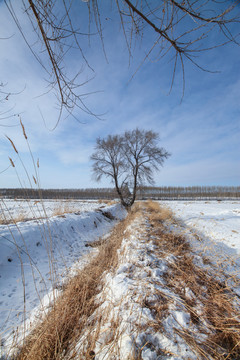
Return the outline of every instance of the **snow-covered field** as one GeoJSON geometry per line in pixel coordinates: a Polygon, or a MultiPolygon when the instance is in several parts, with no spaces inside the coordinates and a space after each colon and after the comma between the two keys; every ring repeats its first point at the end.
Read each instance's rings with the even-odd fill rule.
{"type": "MultiPolygon", "coordinates": [[[[44,201],[44,207],[49,217],[32,220],[0,225],[0,303],[1,307],[0,328],[1,344],[3,348],[9,335],[13,333],[24,320],[28,318],[33,309],[41,304],[43,308],[48,304],[53,295],[51,290],[56,288],[55,295],[68,275],[83,265],[88,255],[95,250],[85,245],[94,241],[110,232],[111,228],[115,225],[117,220],[126,215],[119,205],[107,206],[98,202],[85,202],[79,201],[67,202],[67,208],[61,201],[44,201]],[[58,216],[52,216],[57,209],[61,208],[66,210],[70,208],[71,213],[58,216]],[[114,221],[109,219],[107,211],[115,217],[114,221]]],[[[31,207],[38,206],[37,212],[43,216],[44,212],[39,203],[23,201],[11,201],[4,200],[4,205],[9,206],[9,210],[13,219],[17,219],[24,212],[27,218],[33,218],[35,214],[31,207]]]]}
{"type": "MultiPolygon", "coordinates": [[[[68,272],[83,266],[85,257],[91,251],[85,245],[101,236],[107,236],[116,221],[112,221],[103,213],[107,211],[114,215],[116,219],[122,219],[127,213],[118,205],[106,206],[99,210],[101,205],[95,202],[77,202],[76,212],[58,217],[54,216],[47,219],[35,220],[0,226],[0,290],[2,346],[10,331],[20,324],[23,318],[24,296],[26,300],[26,317],[40,302],[45,303],[46,297],[52,286],[58,289],[68,272]],[[53,270],[56,270],[57,278],[52,276],[53,270]]],[[[144,360],[159,359],[159,353],[162,359],[198,359],[179,335],[173,335],[173,329],[178,329],[179,332],[190,327],[190,315],[181,303],[174,300],[167,316],[162,322],[166,334],[153,332],[156,320],[146,303],[154,305],[164,296],[173,299],[173,293],[165,287],[163,274],[174,260],[174,256],[169,256],[161,259],[156,257],[154,244],[149,236],[148,222],[142,217],[135,221],[129,229],[130,233],[123,241],[119,254],[119,264],[114,274],[107,274],[104,293],[99,295],[101,304],[100,311],[102,315],[107,308],[106,318],[102,317],[102,329],[96,350],[96,359],[105,359],[106,354],[113,348],[109,339],[113,339],[112,324],[119,322],[117,348],[118,358],[122,360],[133,354],[133,348],[141,349],[141,355],[144,360]]],[[[195,260],[199,266],[205,267],[214,265],[220,269],[219,274],[234,276],[240,280],[240,201],[207,202],[201,201],[167,201],[159,203],[172,209],[178,221],[170,225],[171,230],[186,235],[193,250],[195,260]],[[207,258],[210,262],[201,260],[207,258]]],[[[54,212],[50,201],[45,204],[51,217],[54,212]]],[[[78,350],[80,354],[83,349],[82,339],[79,339],[78,350]]],[[[234,291],[240,295],[240,288],[236,287],[234,291]]],[[[199,332],[196,327],[192,331],[199,332]]],[[[199,338],[205,335],[199,333],[199,338]]]]}
{"type": "MultiPolygon", "coordinates": [[[[213,202],[198,201],[194,202],[190,201],[166,201],[161,204],[169,207],[174,213],[176,217],[180,220],[177,227],[177,232],[181,226],[183,232],[188,238],[195,252],[209,259],[216,267],[218,271],[225,273],[230,277],[237,276],[240,280],[240,201],[211,201],[213,202]]],[[[240,287],[234,290],[240,295],[240,287]]]]}
{"type": "Polygon", "coordinates": [[[31,199],[26,200],[22,200],[2,199],[0,203],[0,223],[5,221],[12,222],[12,220],[26,220],[40,218],[50,217],[56,215],[60,213],[66,213],[92,211],[96,210],[100,205],[99,201],[70,200],[56,199],[43,200],[43,201],[31,199]]]}
{"type": "MultiPolygon", "coordinates": [[[[119,251],[119,263],[114,273],[106,275],[104,291],[99,295],[100,308],[96,312],[95,317],[100,316],[100,329],[96,327],[99,333],[94,351],[95,359],[99,360],[116,358],[121,359],[138,358],[139,354],[142,360],[170,359],[175,360],[195,360],[199,359],[193,344],[204,342],[207,338],[206,334],[210,333],[206,322],[202,319],[199,326],[191,321],[191,315],[180,294],[176,293],[166,282],[165,274],[171,272],[171,267],[177,260],[174,255],[166,253],[164,248],[159,248],[153,243],[156,237],[146,218],[142,216],[134,221],[129,227],[129,232],[126,236],[119,251]],[[181,334],[192,334],[192,339],[189,343],[181,334]]],[[[169,223],[170,230],[176,233],[185,235],[191,246],[193,260],[200,269],[204,269],[215,278],[216,274],[214,264],[221,270],[218,276],[224,276],[225,272],[237,275],[240,285],[240,263],[239,259],[240,247],[240,202],[175,202],[171,201],[164,204],[174,211],[178,219],[177,223],[169,223]],[[210,262],[203,263],[203,255],[209,258],[210,262]]],[[[183,282],[180,287],[188,301],[196,303],[195,312],[201,316],[203,304],[201,302],[204,292],[197,297],[183,282]]],[[[85,335],[79,341],[77,346],[78,352],[77,358],[82,358],[86,344],[85,335]]],[[[240,303],[236,301],[235,306],[239,309],[238,313],[240,316],[240,303]]],[[[209,355],[205,353],[204,359],[214,359],[209,355]]],[[[236,293],[240,288],[235,288],[236,293]]]]}
{"type": "Polygon", "coordinates": [[[204,238],[207,238],[220,246],[226,246],[223,250],[229,251],[230,254],[235,255],[233,254],[240,255],[240,201],[173,201],[164,201],[159,204],[167,205],[184,224],[185,227],[192,228],[193,231],[197,231],[199,235],[204,238]]]}

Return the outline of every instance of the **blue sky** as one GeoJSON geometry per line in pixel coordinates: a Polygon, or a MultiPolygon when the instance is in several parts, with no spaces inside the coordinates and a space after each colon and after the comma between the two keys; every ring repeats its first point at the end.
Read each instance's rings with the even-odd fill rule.
{"type": "MultiPolygon", "coordinates": [[[[200,64],[211,70],[219,70],[217,74],[201,71],[190,64],[186,65],[186,85],[184,97],[182,101],[182,79],[181,68],[177,69],[174,86],[170,94],[172,64],[165,60],[146,62],[131,80],[144,55],[144,48],[137,46],[130,64],[125,42],[116,21],[111,18],[107,20],[103,19],[104,41],[108,61],[106,61],[98,38],[92,38],[91,47],[85,49],[88,60],[95,72],[89,71],[77,57],[73,56],[66,60],[66,67],[73,70],[82,65],[81,82],[94,77],[87,85],[82,88],[82,93],[101,91],[85,98],[86,103],[96,114],[103,114],[100,120],[77,110],[74,113],[79,122],[72,118],[62,118],[55,130],[51,131],[57,122],[58,112],[58,105],[52,92],[43,95],[48,89],[47,77],[43,70],[33,57],[22,38],[3,2],[0,3],[0,82],[6,84],[4,90],[21,93],[9,97],[10,100],[0,103],[0,187],[20,187],[18,176],[27,188],[29,184],[20,160],[13,150],[5,135],[12,139],[29,174],[34,176],[34,169],[28,147],[21,131],[17,114],[20,114],[26,129],[30,146],[35,159],[39,159],[41,186],[45,188],[80,188],[109,186],[108,181],[104,180],[99,184],[93,181],[91,174],[91,165],[89,158],[93,151],[96,138],[136,128],[151,129],[160,134],[160,145],[166,148],[172,155],[166,162],[160,172],[155,175],[155,181],[158,186],[217,185],[239,185],[240,173],[240,100],[240,47],[229,45],[204,54],[199,58],[200,64]],[[9,165],[9,155],[16,163],[16,169],[10,168],[4,171],[9,165]]],[[[26,18],[18,6],[20,2],[12,1],[30,42],[34,43],[34,36],[26,18]]],[[[209,45],[216,40],[212,36],[209,45]]]]}

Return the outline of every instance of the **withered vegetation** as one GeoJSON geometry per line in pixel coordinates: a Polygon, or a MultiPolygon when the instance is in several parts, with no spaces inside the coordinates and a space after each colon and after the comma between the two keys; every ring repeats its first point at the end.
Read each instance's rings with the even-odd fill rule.
{"type": "MultiPolygon", "coordinates": [[[[19,350],[16,360],[25,360],[60,359],[67,354],[72,345],[79,337],[90,317],[99,305],[96,300],[96,296],[101,290],[103,286],[102,277],[105,272],[109,271],[117,265],[117,251],[121,244],[126,229],[128,225],[136,215],[136,211],[132,211],[127,218],[116,225],[107,241],[101,243],[98,253],[78,275],[71,279],[65,288],[61,296],[57,298],[52,305],[52,309],[48,313],[43,321],[39,323],[26,339],[23,346],[19,350]]],[[[88,353],[85,358],[91,359],[92,350],[90,347],[88,353]]]]}
{"type": "MultiPolygon", "coordinates": [[[[172,213],[166,208],[161,208],[157,202],[148,202],[148,208],[150,212],[149,218],[150,224],[149,236],[153,236],[161,257],[170,255],[174,255],[174,260],[168,265],[168,270],[164,275],[166,285],[177,295],[174,299],[181,302],[181,304],[190,313],[191,321],[199,329],[199,333],[204,333],[208,336],[203,340],[199,339],[197,334],[190,331],[175,329],[176,332],[183,338],[199,359],[217,359],[221,360],[232,359],[240,359],[240,316],[239,301],[239,297],[231,288],[228,284],[232,279],[228,279],[226,274],[225,281],[218,280],[218,269],[216,268],[211,272],[197,265],[194,259],[194,254],[189,243],[184,235],[169,232],[168,225],[176,222],[172,213]],[[186,289],[191,291],[192,297],[187,293],[186,289]]],[[[154,307],[159,319],[159,328],[161,328],[161,320],[165,317],[169,307],[173,299],[159,292],[159,305],[154,307]]]]}
{"type": "MultiPolygon", "coordinates": [[[[144,204],[137,203],[124,221],[120,222],[114,229],[110,237],[95,244],[99,250],[97,254],[85,268],[69,281],[60,297],[53,303],[52,308],[41,323],[39,323],[25,341],[24,346],[18,350],[17,360],[64,359],[82,358],[89,360],[95,357],[95,348],[98,337],[101,332],[101,317],[105,319],[109,316],[96,310],[102,305],[97,296],[104,289],[104,277],[106,273],[115,269],[118,264],[122,239],[128,237],[128,227],[137,215],[147,219],[148,226],[144,230],[146,234],[145,241],[151,240],[155,245],[155,253],[158,259],[172,259],[163,275],[164,286],[171,291],[165,292],[156,288],[154,296],[145,297],[139,294],[143,307],[149,308],[154,317],[147,325],[148,331],[164,333],[164,321],[169,315],[172,306],[178,306],[190,314],[190,321],[189,328],[183,327],[174,328],[175,335],[179,335],[199,359],[234,360],[240,358],[240,328],[239,299],[226,281],[221,280],[217,275],[217,267],[212,272],[196,263],[196,255],[187,240],[185,234],[178,233],[171,231],[170,224],[178,224],[173,214],[169,209],[160,207],[158,203],[149,201],[144,204]],[[81,338],[86,345],[79,350],[76,346],[81,338]]],[[[116,313],[114,319],[110,320],[112,337],[108,342],[116,344],[109,349],[113,352],[108,355],[118,357],[115,351],[118,343],[118,339],[121,335],[119,326],[121,322],[116,313]]],[[[141,349],[136,348],[131,359],[141,359],[141,349]]],[[[158,356],[170,356],[170,352],[163,348],[158,350],[158,356]]],[[[145,346],[151,346],[146,342],[145,346]]]]}

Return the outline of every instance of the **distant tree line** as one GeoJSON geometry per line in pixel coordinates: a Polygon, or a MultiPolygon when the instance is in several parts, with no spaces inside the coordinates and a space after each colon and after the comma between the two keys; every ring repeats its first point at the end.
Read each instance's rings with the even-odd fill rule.
{"type": "MultiPolygon", "coordinates": [[[[139,187],[137,191],[137,199],[142,200],[151,198],[157,200],[190,200],[194,199],[203,200],[212,200],[233,199],[240,198],[240,186],[200,186],[178,187],[169,187],[139,187]]],[[[102,199],[109,200],[116,199],[118,196],[114,188],[98,188],[76,189],[26,189],[18,188],[10,189],[4,188],[0,190],[0,197],[4,198],[19,199],[64,199],[97,200],[102,199]]]]}
{"type": "Polygon", "coordinates": [[[42,199],[40,198],[47,199],[93,199],[91,200],[98,199],[108,199],[110,200],[116,198],[117,196],[115,192],[115,189],[111,188],[98,188],[76,189],[29,189],[16,188],[12,189],[0,189],[0,197],[15,199],[42,199]]]}
{"type": "Polygon", "coordinates": [[[199,186],[177,187],[173,187],[167,186],[169,187],[144,187],[139,190],[139,198],[143,199],[147,198],[163,200],[189,200],[193,199],[206,200],[216,200],[236,198],[240,198],[240,186],[199,186]]]}

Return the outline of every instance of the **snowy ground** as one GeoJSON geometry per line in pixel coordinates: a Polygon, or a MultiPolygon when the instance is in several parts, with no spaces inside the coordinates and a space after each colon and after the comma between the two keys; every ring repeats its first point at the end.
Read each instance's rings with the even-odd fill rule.
{"type": "Polygon", "coordinates": [[[0,203],[0,223],[5,221],[12,222],[12,220],[26,220],[40,218],[50,217],[56,215],[60,213],[66,213],[92,211],[96,210],[100,205],[99,201],[69,200],[57,199],[43,200],[43,201],[31,199],[27,200],[22,200],[18,199],[14,200],[10,199],[2,199],[0,203]]]}
{"type": "MultiPolygon", "coordinates": [[[[160,204],[168,206],[179,220],[176,230],[179,231],[179,225],[182,229],[182,232],[187,236],[195,252],[209,259],[216,267],[216,268],[229,276],[236,276],[240,278],[240,201],[198,201],[194,202],[190,201],[166,201],[160,204]]],[[[240,295],[240,287],[234,290],[240,295]]]]}
{"type": "Polygon", "coordinates": [[[199,236],[210,239],[220,246],[226,245],[225,250],[233,254],[240,255],[240,201],[194,201],[165,201],[159,203],[168,206],[174,212],[175,216],[181,220],[185,227],[192,228],[193,230],[198,232],[199,236]]]}
{"type": "MultiPolygon", "coordinates": [[[[96,360],[140,358],[146,360],[168,359],[175,360],[194,360],[199,358],[193,343],[204,343],[208,336],[209,330],[204,318],[198,325],[193,322],[188,308],[180,295],[168,286],[164,274],[171,272],[170,267],[176,262],[176,258],[172,255],[158,249],[154,243],[155,236],[146,218],[142,216],[134,221],[129,228],[119,253],[119,264],[113,273],[106,274],[104,290],[99,296],[100,307],[93,316],[100,319],[100,325],[96,326],[96,333],[90,336],[98,338],[93,352],[96,360]]],[[[207,203],[195,202],[191,203],[175,202],[170,202],[166,204],[175,211],[179,221],[175,224],[168,224],[172,231],[186,235],[192,248],[192,254],[193,260],[200,269],[205,267],[202,256],[213,256],[212,251],[214,247],[216,264],[220,259],[227,258],[231,262],[228,267],[224,267],[223,271],[236,272],[240,281],[240,266],[239,257],[235,257],[240,251],[240,211],[240,202],[221,202],[207,203]]],[[[202,309],[201,296],[197,297],[193,292],[182,283],[181,287],[186,299],[190,302],[196,303],[195,312],[201,317],[202,309]]],[[[79,340],[77,347],[77,358],[84,358],[89,335],[84,334],[79,340]]],[[[209,266],[214,279],[215,273],[214,267],[209,266]]],[[[206,353],[204,358],[212,360],[212,357],[206,353]]],[[[240,305],[239,300],[236,304],[240,313],[240,305]]]]}
{"type": "MultiPolygon", "coordinates": [[[[52,295],[51,290],[60,288],[65,278],[77,268],[82,267],[87,256],[93,249],[85,245],[110,232],[111,228],[116,224],[116,221],[126,215],[119,205],[108,206],[94,202],[73,202],[68,204],[68,208],[75,209],[74,213],[42,219],[0,225],[0,301],[1,309],[0,324],[1,344],[3,348],[9,335],[15,332],[24,319],[28,319],[30,313],[38,304],[46,305],[52,295]],[[111,213],[116,220],[109,219],[107,212],[111,213]]],[[[13,201],[5,202],[9,205],[11,214],[15,218],[24,210],[28,218],[33,215],[28,203],[17,201],[15,207],[13,201]]],[[[56,201],[46,201],[44,204],[48,214],[53,214],[56,206],[56,201]]],[[[58,202],[57,206],[65,207],[58,202]]],[[[33,201],[30,206],[36,206],[33,201]]]]}
{"type": "MultiPolygon", "coordinates": [[[[119,359],[124,360],[138,358],[145,360],[167,359],[176,360],[197,360],[197,358],[186,343],[173,332],[175,328],[181,329],[190,325],[190,317],[173,292],[166,288],[162,275],[167,271],[169,263],[173,262],[175,257],[169,256],[162,260],[156,253],[157,249],[153,242],[149,237],[149,224],[143,216],[135,220],[128,230],[130,234],[124,239],[119,253],[120,257],[118,267],[114,273],[106,275],[104,291],[99,295],[99,302],[102,304],[93,317],[100,317],[100,331],[98,325],[95,330],[99,333],[94,351],[95,360],[119,359]],[[165,330],[157,331],[158,323],[154,308],[161,305],[161,299],[163,295],[174,299],[171,308],[163,322],[165,330]]],[[[84,358],[84,350],[87,345],[86,338],[90,337],[84,334],[79,340],[77,347],[77,358],[84,358]]]]}
{"type": "MultiPolygon", "coordinates": [[[[143,215],[130,226],[119,251],[119,264],[114,273],[106,274],[106,284],[103,293],[99,295],[101,320],[101,328],[98,335],[95,351],[95,359],[110,359],[109,354],[113,353],[117,354],[116,359],[123,360],[140,352],[143,360],[169,359],[174,360],[197,359],[195,353],[179,334],[183,331],[191,331],[201,339],[205,338],[204,323],[201,329],[191,323],[189,313],[182,303],[180,298],[165,286],[164,274],[175,261],[174,256],[157,256],[157,251],[148,221],[143,215]],[[166,298],[171,299],[171,307],[161,321],[164,331],[154,331],[157,327],[156,308],[166,298]],[[115,323],[117,330],[112,328],[115,323]]],[[[21,267],[14,242],[15,238],[23,263],[27,303],[26,315],[51,288],[48,260],[48,253],[45,249],[45,233],[50,229],[54,259],[53,264],[57,269],[58,279],[54,279],[57,288],[61,278],[66,276],[66,269],[75,264],[79,265],[78,260],[89,251],[89,247],[85,247],[86,242],[92,241],[109,232],[115,222],[110,220],[95,208],[92,212],[79,212],[59,217],[53,217],[48,220],[23,222],[16,225],[1,225],[0,262],[0,288],[2,343],[8,332],[22,320],[23,298],[21,267]],[[32,274],[36,277],[39,295],[35,292],[32,274]],[[44,276],[44,281],[40,276],[38,269],[44,276]]],[[[171,230],[186,235],[192,248],[195,262],[200,266],[213,266],[202,262],[203,257],[207,258],[224,273],[240,277],[240,201],[205,202],[199,201],[194,202],[170,201],[163,203],[173,210],[178,221],[170,226],[171,230]]],[[[125,215],[117,204],[103,209],[112,213],[117,219],[125,215]]],[[[79,338],[78,353],[84,352],[84,340],[79,338]]],[[[185,289],[189,298],[194,296],[189,290],[185,289]]],[[[240,288],[233,289],[240,295],[240,288]]],[[[91,206],[100,206],[91,202],[91,206]]]]}

